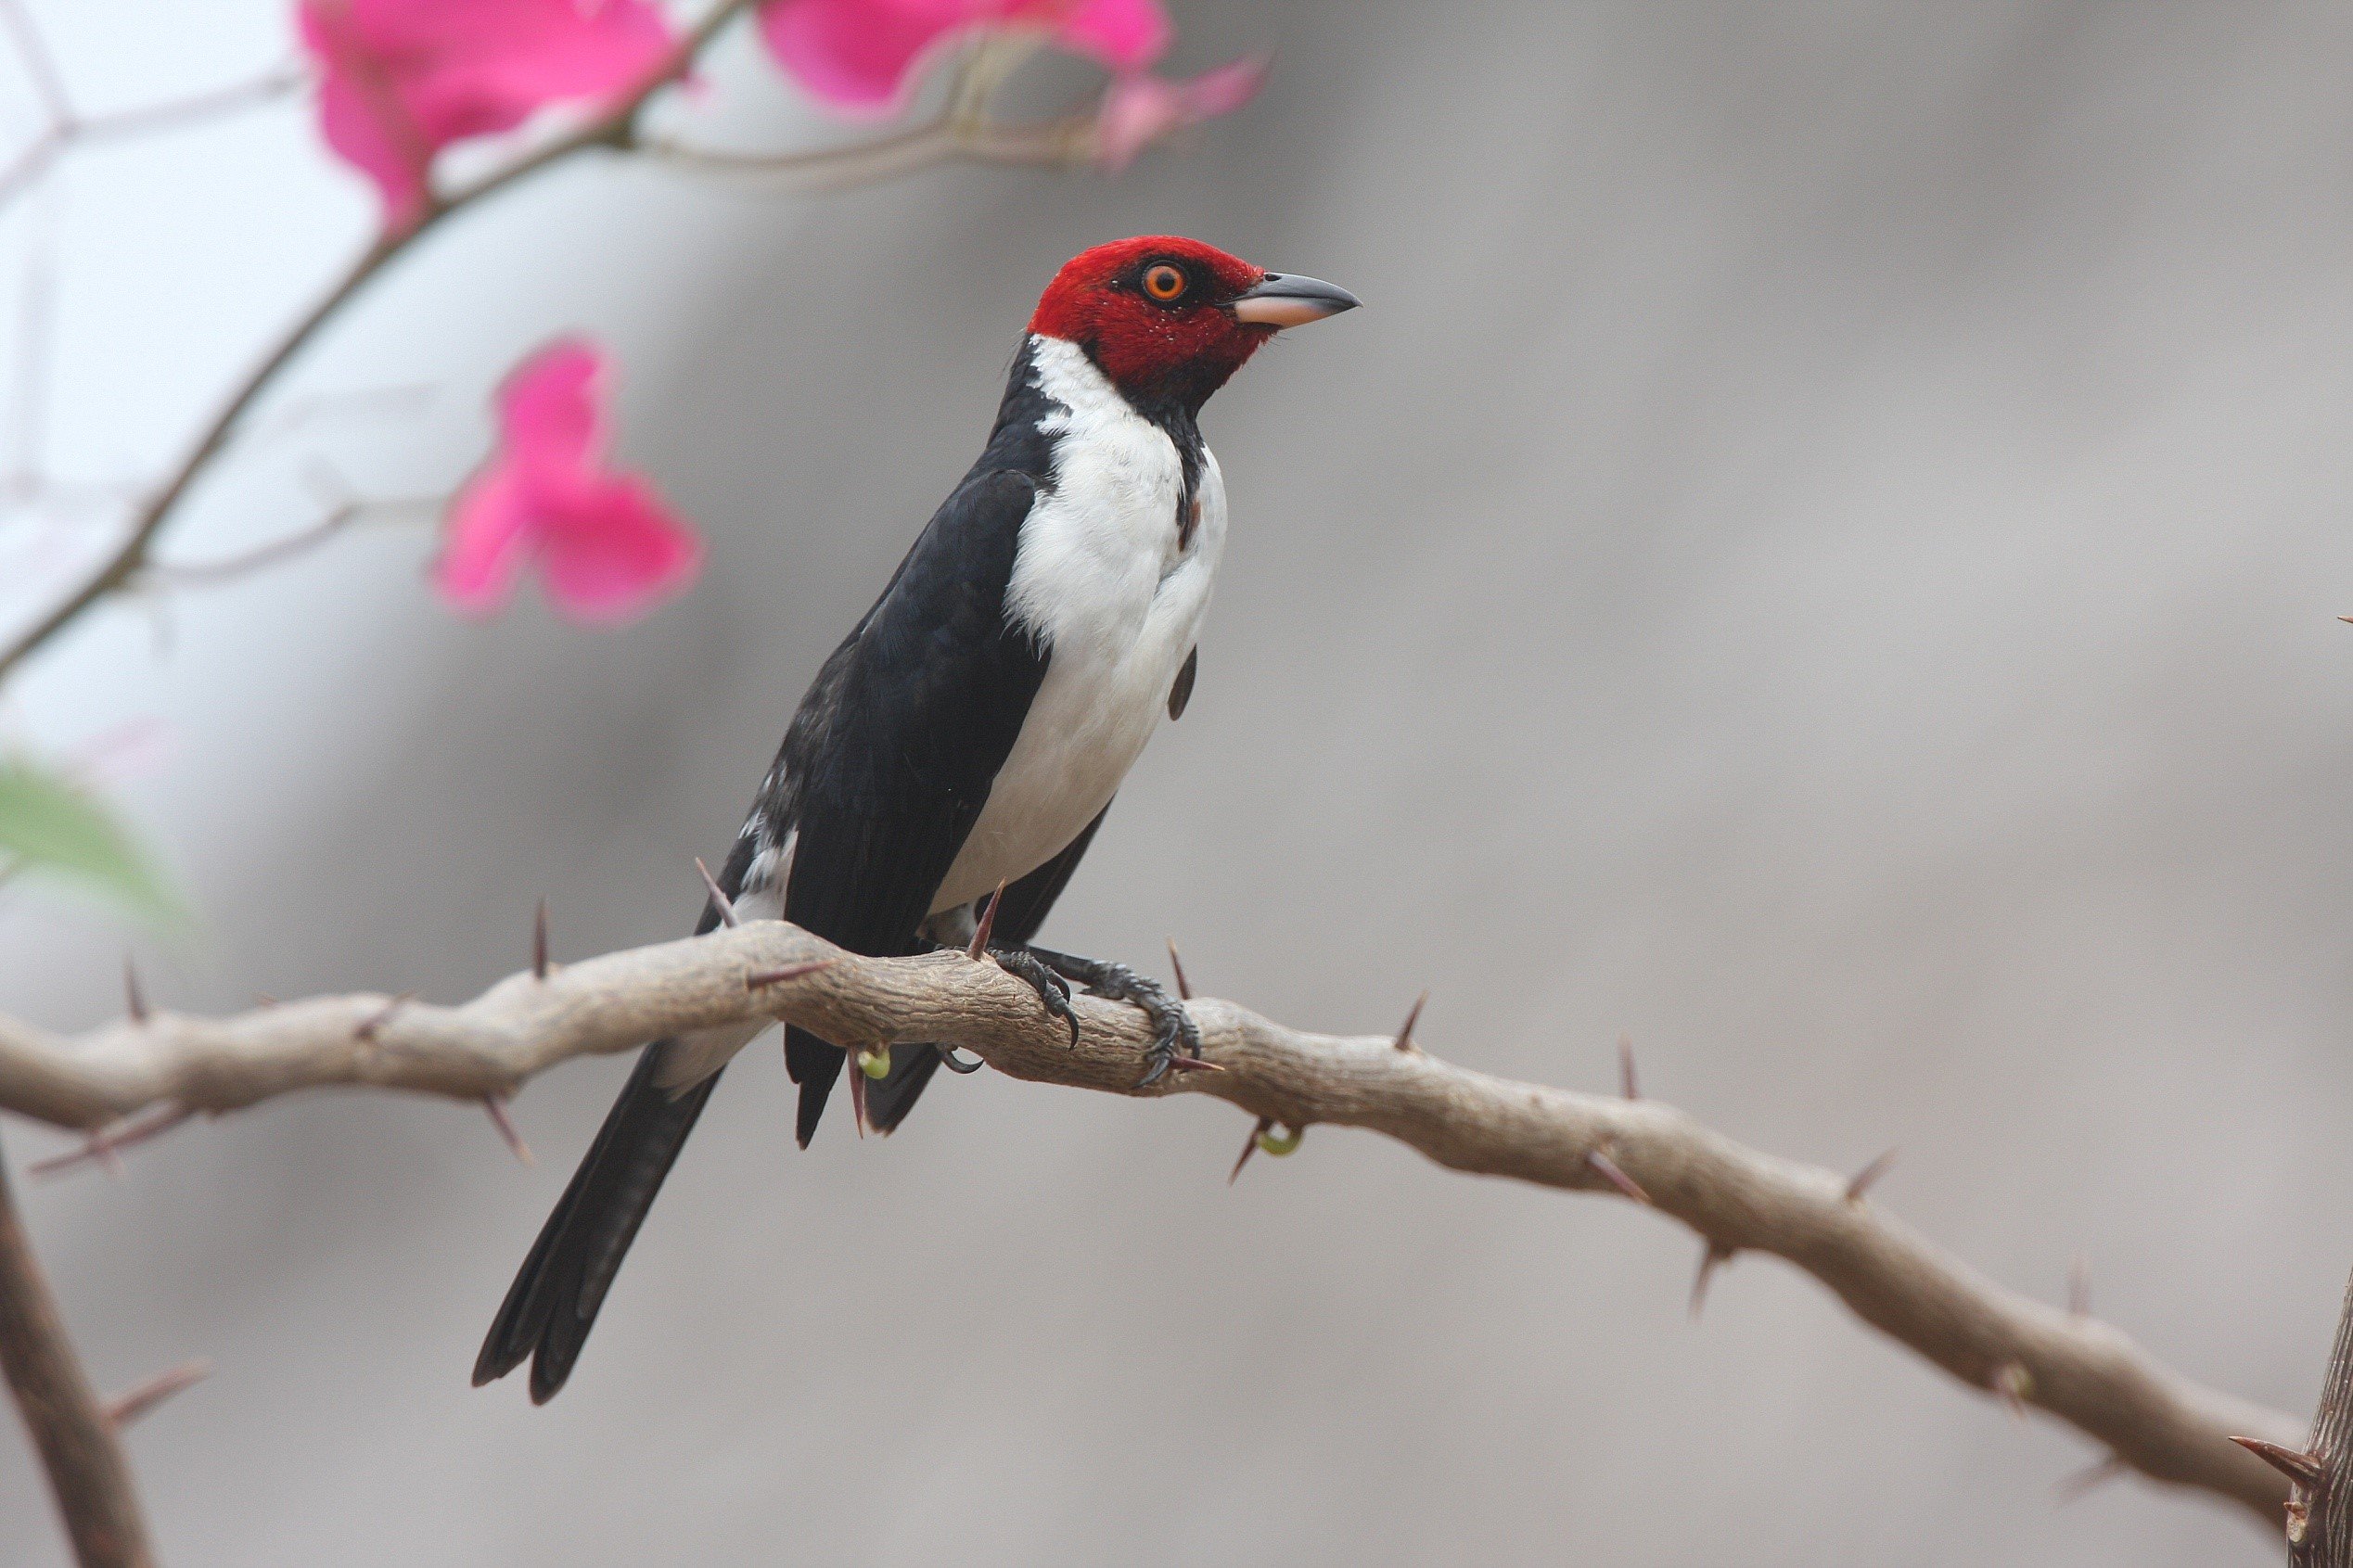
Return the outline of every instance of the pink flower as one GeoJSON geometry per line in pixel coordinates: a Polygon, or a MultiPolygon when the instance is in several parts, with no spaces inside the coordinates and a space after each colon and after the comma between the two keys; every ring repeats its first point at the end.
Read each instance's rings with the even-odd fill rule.
{"type": "Polygon", "coordinates": [[[511,130],[547,105],[584,99],[608,104],[640,86],[668,57],[674,39],[662,12],[646,0],[300,0],[300,25],[304,45],[322,69],[319,106],[323,135],[333,150],[377,184],[384,199],[387,229],[398,231],[415,223],[427,209],[431,161],[440,149],[460,140],[511,130]]]}
{"type": "Polygon", "coordinates": [[[810,93],[831,106],[856,114],[884,114],[902,105],[922,57],[960,35],[984,29],[1043,29],[1056,45],[1121,72],[1141,71],[1166,51],[1173,32],[1158,0],[768,0],[759,17],[766,44],[780,64],[810,93]]]}
{"type": "Polygon", "coordinates": [[[1098,112],[1096,159],[1102,166],[1115,171],[1125,168],[1145,147],[1179,129],[1239,109],[1255,96],[1264,83],[1268,63],[1262,56],[1235,60],[1184,81],[1170,81],[1145,73],[1122,74],[1107,88],[1098,112]]]}
{"type": "Polygon", "coordinates": [[[607,435],[602,404],[607,361],[600,349],[582,339],[563,339],[537,352],[511,372],[497,393],[501,447],[463,489],[446,514],[443,553],[432,570],[436,587],[458,610],[485,614],[504,605],[527,563],[538,562],[550,600],[572,619],[611,624],[633,618],[691,582],[701,566],[701,545],[694,532],[665,507],[643,478],[601,465],[607,435]]]}

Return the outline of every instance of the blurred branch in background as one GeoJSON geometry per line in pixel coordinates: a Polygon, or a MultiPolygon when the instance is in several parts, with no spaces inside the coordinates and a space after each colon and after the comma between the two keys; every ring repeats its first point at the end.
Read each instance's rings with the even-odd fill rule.
{"type": "MultiPolygon", "coordinates": [[[[582,10],[544,6],[418,9],[399,0],[300,0],[294,17],[313,69],[279,70],[251,84],[98,118],[76,110],[52,53],[19,0],[0,0],[0,28],[35,90],[43,128],[0,175],[0,207],[38,180],[76,139],[172,127],[315,84],[322,137],[383,197],[382,227],[345,271],[227,392],[177,465],[151,490],[115,501],[125,512],[119,538],[0,648],[0,682],[99,603],[135,589],[204,587],[275,567],[334,538],[357,519],[416,505],[332,494],[315,520],[275,540],[210,562],[169,563],[155,558],[159,537],[303,351],[386,270],[448,219],[583,151],[653,152],[680,164],[789,173],[829,190],[884,181],[945,162],[1122,167],[1139,147],[1248,101],[1264,75],[1260,61],[1240,60],[1187,83],[1165,83],[1145,69],[1170,41],[1157,7],[1133,4],[1119,37],[1070,34],[1057,5],[945,6],[932,19],[939,34],[882,76],[844,75],[846,62],[790,33],[790,1],[717,0],[684,32],[643,0],[582,10]],[[730,22],[756,10],[772,54],[814,96],[838,107],[889,109],[913,92],[923,62],[959,38],[936,120],[851,144],[799,153],[712,152],[644,139],[640,121],[653,97],[686,77],[730,22]],[[989,119],[997,91],[1047,42],[1093,55],[1119,73],[1096,113],[1008,126],[989,119]],[[585,118],[454,189],[436,184],[435,160],[446,147],[525,124],[543,109],[586,104],[585,118]]],[[[600,465],[608,358],[585,339],[558,365],[544,351],[519,365],[502,395],[509,445],[548,438],[546,422],[517,410],[565,400],[597,438],[566,459],[580,471],[549,516],[486,515],[458,494],[435,584],[455,607],[476,614],[496,609],[513,584],[517,556],[536,551],[543,567],[572,535],[606,550],[624,527],[641,548],[659,543],[669,569],[593,601],[563,593],[560,572],[549,575],[560,609],[603,625],[630,619],[692,580],[701,557],[692,529],[665,513],[634,478],[600,465]],[[452,569],[472,549],[471,576],[452,569]]],[[[168,910],[161,875],[93,795],[28,758],[0,758],[0,880],[25,867],[75,874],[149,915],[168,910]]],[[[34,504],[67,493],[40,473],[39,434],[46,373],[45,274],[36,269],[28,302],[21,447],[6,479],[10,493],[34,504]]],[[[523,466],[544,472],[555,457],[543,451],[523,466]]]]}
{"type": "MultiPolygon", "coordinates": [[[[850,145],[800,152],[726,152],[646,139],[639,121],[652,98],[686,76],[727,24],[756,8],[754,0],[721,0],[661,54],[658,64],[571,130],[450,191],[432,184],[432,157],[443,146],[481,131],[430,124],[401,95],[430,83],[404,81],[399,73],[481,70],[454,50],[455,64],[390,56],[353,7],[313,3],[301,7],[307,43],[324,63],[325,130],[335,149],[377,182],[387,199],[385,225],[316,304],[296,320],[218,405],[181,460],[132,512],[121,540],[29,625],[0,647],[0,682],[92,607],[153,576],[152,544],[288,367],[380,274],[445,221],[532,175],[590,150],[653,153],[682,166],[790,175],[829,191],[900,177],[943,162],[1122,167],[1139,147],[1248,100],[1264,74],[1259,61],[1240,61],[1186,83],[1169,83],[1130,69],[1112,85],[1099,112],[1029,124],[996,124],[987,115],[996,92],[1043,39],[1034,32],[984,33],[962,54],[936,121],[850,145]]],[[[0,2],[28,70],[41,85],[48,128],[0,179],[0,202],[38,178],[72,134],[162,126],[279,94],[309,78],[277,73],[246,88],[94,121],[76,118],[35,29],[9,0],[0,2]]],[[[603,30],[590,43],[619,70],[647,38],[611,32],[630,19],[614,7],[577,26],[603,30]]],[[[577,83],[535,89],[541,105],[581,96],[577,83]]],[[[313,532],[325,538],[343,521],[332,514],[313,532]]],[[[504,78],[515,75],[511,61],[498,60],[504,78]]]]}
{"type": "Polygon", "coordinates": [[[85,113],[75,108],[56,63],[20,0],[0,0],[0,28],[14,46],[38,102],[43,127],[14,159],[0,167],[0,211],[37,183],[61,155],[76,145],[168,131],[289,96],[307,83],[308,72],[289,64],[253,80],[137,108],[96,114],[85,113]]]}
{"type": "Polygon", "coordinates": [[[145,1568],[153,1562],[131,1473],[114,1427],[79,1361],[9,1194],[4,1163],[0,1163],[0,1364],[47,1474],[78,1562],[84,1568],[145,1568]]]}
{"type": "Polygon", "coordinates": [[[208,420],[188,453],[134,514],[124,538],[75,587],[0,651],[0,681],[96,604],[134,583],[147,566],[150,545],[197,481],[228,444],[247,413],[275,383],[281,373],[368,283],[446,218],[590,147],[609,146],[623,135],[649,97],[687,72],[705,45],[727,21],[749,7],[749,0],[723,0],[671,52],[665,65],[611,109],[566,135],[446,196],[430,199],[419,216],[404,226],[389,227],[360,254],[339,280],[269,350],[208,420]]]}
{"type": "Polygon", "coordinates": [[[1703,1239],[1703,1270],[1744,1250],[1774,1253],[1817,1277],[1860,1317],[1964,1383],[2020,1409],[2036,1405],[2111,1448],[2116,1466],[2224,1497],[2275,1523],[2289,1493],[2283,1477],[2232,1442],[2234,1434],[2284,1443],[2295,1422],[2181,1379],[2087,1312],[2034,1303],[1987,1280],[1866,1202],[1885,1158],[1852,1179],[1755,1153],[1656,1101],[1590,1096],[1469,1072],[1426,1054],[1407,1027],[1392,1038],[1343,1038],[1295,1031],[1224,1001],[1191,1001],[1209,1065],[1139,1091],[1135,1081],[1151,1030],[1132,1008],[1082,997],[1079,1040],[1042,1011],[1030,988],[991,962],[951,951],[899,960],[859,957],[785,923],[755,922],[699,937],[607,954],[565,967],[535,963],[460,1007],[368,994],[303,1000],[214,1020],[149,1010],[134,991],[134,1016],[70,1041],[0,1016],[0,1108],[93,1135],[93,1147],[119,1146],[116,1128],[161,1130],[194,1114],[233,1111],[298,1089],[350,1084],[495,1102],[546,1067],[575,1056],[627,1051],[657,1037],[753,1019],[785,1019],[872,1057],[915,1041],[966,1048],[1014,1077],[1120,1093],[1208,1092],[1259,1117],[1254,1145],[1288,1154],[1312,1123],[1358,1126],[1387,1133],[1450,1168],[1574,1190],[1614,1192],[1682,1220],[1703,1239]]]}
{"type": "Polygon", "coordinates": [[[209,1374],[207,1362],[185,1362],[102,1404],[76,1354],[13,1203],[4,1162],[0,1160],[0,1364],[36,1450],[40,1453],[79,1563],[84,1568],[144,1568],[153,1561],[133,1479],[118,1436],[124,1427],[209,1374]]]}

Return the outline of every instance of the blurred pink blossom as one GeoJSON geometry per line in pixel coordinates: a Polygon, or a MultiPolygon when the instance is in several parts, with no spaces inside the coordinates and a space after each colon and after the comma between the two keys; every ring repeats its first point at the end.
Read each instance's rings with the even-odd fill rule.
{"type": "Polygon", "coordinates": [[[1172,81],[1140,72],[1121,75],[1106,89],[1097,117],[1097,162],[1112,171],[1124,168],[1147,146],[1178,129],[1237,110],[1255,96],[1266,80],[1267,61],[1262,56],[1238,59],[1183,81],[1172,81]]]}
{"type": "Polygon", "coordinates": [[[1055,45],[1123,73],[1143,70],[1165,52],[1174,34],[1159,0],[772,0],[761,8],[761,26],[769,49],[806,91],[832,107],[855,114],[886,114],[902,104],[923,56],[960,35],[984,29],[1042,29],[1055,45]]]}
{"type": "Polygon", "coordinates": [[[599,348],[582,339],[562,339],[538,351],[511,372],[497,392],[500,448],[457,495],[444,519],[444,551],[432,570],[437,590],[462,612],[483,615],[504,605],[527,564],[537,561],[549,599],[568,617],[589,623],[616,623],[635,618],[693,581],[703,552],[695,532],[666,508],[642,477],[604,467],[607,359],[599,348]]]}
{"type": "Polygon", "coordinates": [[[322,69],[319,106],[322,132],[331,149],[375,182],[383,197],[387,229],[404,230],[426,211],[431,161],[440,149],[459,140],[512,130],[545,105],[584,99],[610,102],[633,90],[662,64],[673,45],[673,34],[659,7],[645,0],[301,0],[298,13],[304,45],[322,69]]]}

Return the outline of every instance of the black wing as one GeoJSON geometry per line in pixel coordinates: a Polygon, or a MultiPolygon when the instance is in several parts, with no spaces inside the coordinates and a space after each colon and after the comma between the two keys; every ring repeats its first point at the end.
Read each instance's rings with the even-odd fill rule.
{"type": "MultiPolygon", "coordinates": [[[[975,473],[942,504],[875,606],[836,656],[786,735],[785,768],[794,780],[796,843],[785,902],[785,918],[856,952],[893,957],[920,950],[920,928],[1017,738],[1046,668],[1048,653],[1006,618],[1005,596],[1022,523],[1039,494],[1039,483],[1027,473],[997,469],[975,473]]],[[[842,1051],[796,1028],[787,1032],[786,1063],[802,1091],[796,1135],[806,1145],[841,1068],[842,1051]]]]}

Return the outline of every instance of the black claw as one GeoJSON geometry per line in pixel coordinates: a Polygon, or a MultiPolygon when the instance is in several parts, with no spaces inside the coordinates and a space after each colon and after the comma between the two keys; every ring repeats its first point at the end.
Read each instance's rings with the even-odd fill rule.
{"type": "Polygon", "coordinates": [[[1197,1028],[1185,1009],[1157,983],[1122,964],[1033,948],[1032,952],[1054,971],[1083,985],[1088,994],[1130,1003],[1143,1011],[1154,1025],[1155,1041],[1145,1053],[1145,1070],[1134,1089],[1151,1088],[1168,1075],[1179,1052],[1198,1060],[1204,1052],[1197,1028]]]}
{"type": "Polygon", "coordinates": [[[1071,1047],[1076,1048],[1080,1039],[1080,1022],[1070,1001],[1070,990],[1067,979],[1034,951],[1026,948],[995,948],[989,950],[1001,966],[1009,974],[1024,981],[1035,990],[1049,1015],[1066,1020],[1069,1030],[1071,1047]]]}

